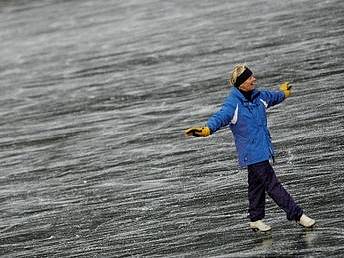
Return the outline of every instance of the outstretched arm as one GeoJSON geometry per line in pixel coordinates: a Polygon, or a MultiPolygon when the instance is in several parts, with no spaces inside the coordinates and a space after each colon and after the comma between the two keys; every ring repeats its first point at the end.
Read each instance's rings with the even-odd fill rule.
{"type": "Polygon", "coordinates": [[[218,129],[227,125],[230,123],[234,113],[235,108],[234,104],[227,100],[224,104],[219,111],[212,115],[208,120],[207,124],[210,129],[212,133],[216,132],[218,129]]]}
{"type": "Polygon", "coordinates": [[[185,132],[188,136],[206,137],[214,133],[220,128],[229,124],[233,116],[234,110],[234,105],[228,101],[228,98],[227,100],[219,111],[214,114],[208,119],[207,126],[203,127],[196,127],[187,129],[185,132]]]}
{"type": "Polygon", "coordinates": [[[291,95],[291,88],[292,86],[287,82],[280,84],[280,91],[261,91],[261,96],[263,100],[267,103],[267,107],[270,107],[276,105],[280,103],[284,100],[291,95]]]}

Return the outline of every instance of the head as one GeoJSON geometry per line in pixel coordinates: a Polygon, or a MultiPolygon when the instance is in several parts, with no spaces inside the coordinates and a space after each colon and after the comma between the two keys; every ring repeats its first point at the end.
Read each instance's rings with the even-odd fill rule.
{"type": "Polygon", "coordinates": [[[231,71],[230,76],[229,83],[234,86],[241,90],[246,91],[250,91],[254,89],[256,84],[256,79],[253,74],[247,66],[243,64],[239,64],[234,66],[233,70],[231,71]]]}

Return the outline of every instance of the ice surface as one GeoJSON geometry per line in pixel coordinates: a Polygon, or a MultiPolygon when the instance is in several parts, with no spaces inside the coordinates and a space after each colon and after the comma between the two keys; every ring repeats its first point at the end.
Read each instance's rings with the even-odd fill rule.
{"type": "Polygon", "coordinates": [[[343,193],[344,183],[343,148],[344,136],[343,91],[344,54],[343,49],[344,1],[244,0],[238,1],[140,1],[86,1],[1,1],[0,6],[0,93],[0,200],[0,255],[15,257],[86,257],[155,256],[168,257],[317,256],[340,256],[344,251],[343,193]],[[238,168],[233,140],[228,130],[224,129],[207,139],[187,138],[182,133],[186,127],[204,124],[209,116],[219,108],[228,93],[226,82],[229,70],[234,64],[246,62],[255,73],[259,87],[273,90],[285,79],[293,84],[293,96],[269,112],[269,124],[277,153],[275,171],[284,185],[306,212],[319,223],[309,232],[286,220],[285,215],[271,200],[267,200],[267,221],[273,229],[270,235],[257,234],[248,230],[247,209],[247,173],[238,168]]]}

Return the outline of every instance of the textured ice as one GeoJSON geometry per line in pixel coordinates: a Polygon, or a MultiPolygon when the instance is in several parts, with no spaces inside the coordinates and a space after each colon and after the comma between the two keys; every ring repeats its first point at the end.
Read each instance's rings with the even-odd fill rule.
{"type": "Polygon", "coordinates": [[[86,257],[157,256],[166,257],[319,256],[341,256],[344,251],[343,193],[344,185],[343,147],[344,137],[343,91],[344,54],[343,49],[344,1],[321,1],[244,0],[238,1],[160,1],[156,0],[106,1],[78,1],[1,1],[0,6],[0,93],[0,255],[11,257],[86,257]],[[229,70],[234,64],[246,62],[255,73],[259,87],[276,90],[280,81],[289,80],[293,85],[293,96],[269,112],[269,124],[277,154],[275,168],[278,177],[308,215],[316,219],[319,224],[309,232],[288,220],[271,199],[267,200],[267,222],[274,228],[269,235],[256,234],[248,229],[247,210],[247,172],[238,168],[232,135],[225,128],[207,139],[185,138],[183,129],[195,125],[203,125],[209,116],[219,108],[228,93],[226,82],[229,70]]]}

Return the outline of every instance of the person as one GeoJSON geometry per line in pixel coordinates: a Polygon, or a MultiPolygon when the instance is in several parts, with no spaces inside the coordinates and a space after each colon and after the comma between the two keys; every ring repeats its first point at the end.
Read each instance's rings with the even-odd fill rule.
{"type": "Polygon", "coordinates": [[[287,219],[291,221],[294,220],[305,228],[309,228],[316,224],[314,220],[305,215],[302,209],[294,200],[278,180],[270,162],[272,159],[274,163],[274,152],[269,131],[267,125],[267,117],[266,110],[271,107],[280,103],[291,95],[291,85],[287,82],[281,84],[279,91],[256,90],[256,79],[252,72],[246,65],[239,64],[235,65],[230,75],[229,83],[235,87],[230,87],[230,92],[221,109],[209,118],[206,126],[189,128],[185,132],[187,136],[207,137],[220,129],[220,128],[228,125],[233,134],[234,138],[240,166],[248,169],[248,183],[249,217],[250,220],[249,227],[255,231],[268,231],[272,228],[264,222],[265,212],[265,197],[266,192],[276,203],[281,208],[286,212],[287,219]]]}

